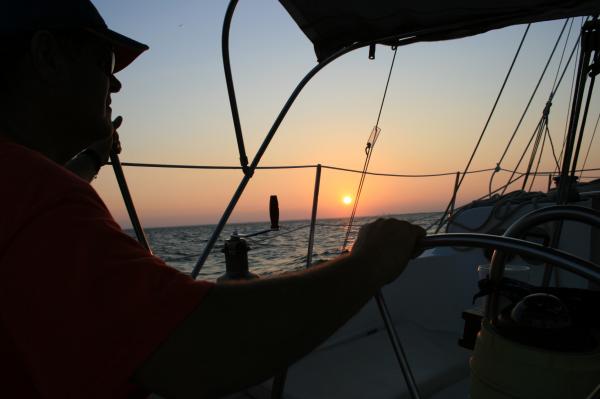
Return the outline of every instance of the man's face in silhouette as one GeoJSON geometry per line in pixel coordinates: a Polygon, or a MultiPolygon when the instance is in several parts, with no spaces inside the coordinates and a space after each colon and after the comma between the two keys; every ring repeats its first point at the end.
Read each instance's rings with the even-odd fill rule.
{"type": "Polygon", "coordinates": [[[7,43],[13,46],[13,57],[2,71],[2,97],[0,102],[4,105],[4,117],[9,119],[16,115],[21,115],[20,119],[16,117],[12,132],[20,140],[27,145],[56,154],[59,162],[63,163],[95,141],[109,137],[113,131],[111,121],[110,95],[120,90],[121,84],[113,75],[114,56],[111,46],[106,42],[90,33],[83,31],[54,32],[46,31],[38,31],[29,36],[12,39],[7,43]],[[25,124],[30,126],[29,132],[24,132],[25,124]]]}
{"type": "Polygon", "coordinates": [[[77,152],[88,146],[95,141],[107,138],[112,134],[111,94],[120,91],[121,83],[113,76],[114,56],[111,46],[90,35],[82,39],[77,37],[75,44],[63,46],[65,52],[63,73],[59,74],[57,91],[57,97],[63,104],[58,104],[59,108],[57,114],[62,116],[66,130],[61,137],[64,141],[63,145],[71,147],[77,152]]]}

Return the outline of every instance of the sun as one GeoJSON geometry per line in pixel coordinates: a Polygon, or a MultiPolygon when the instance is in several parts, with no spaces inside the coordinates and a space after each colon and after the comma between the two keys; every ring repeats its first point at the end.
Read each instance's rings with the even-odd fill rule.
{"type": "Polygon", "coordinates": [[[344,196],[342,200],[343,203],[347,205],[351,204],[352,202],[352,197],[348,196],[344,196]]]}

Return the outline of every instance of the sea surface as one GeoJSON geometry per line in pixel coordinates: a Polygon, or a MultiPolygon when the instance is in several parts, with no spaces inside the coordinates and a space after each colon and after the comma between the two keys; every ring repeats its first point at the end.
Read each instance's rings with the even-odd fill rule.
{"type": "MultiPolygon", "coordinates": [[[[251,272],[264,276],[302,269],[306,267],[310,226],[310,220],[280,222],[280,230],[252,237],[246,239],[250,248],[248,259],[251,272]]],[[[150,228],[145,231],[150,245],[154,253],[168,264],[186,273],[191,272],[215,227],[214,225],[199,225],[194,226],[150,228]]],[[[319,219],[316,224],[312,263],[328,260],[340,254],[345,238],[349,219],[319,219]]],[[[255,233],[270,228],[270,222],[228,224],[203,267],[199,279],[215,280],[225,272],[225,257],[222,251],[224,241],[237,231],[239,235],[255,233]]],[[[425,228],[429,227],[440,217],[441,213],[418,213],[420,214],[385,215],[417,224],[425,228]]],[[[361,217],[354,220],[347,247],[351,247],[361,226],[376,219],[376,217],[361,217]]],[[[132,235],[133,231],[127,231],[132,235]]]]}

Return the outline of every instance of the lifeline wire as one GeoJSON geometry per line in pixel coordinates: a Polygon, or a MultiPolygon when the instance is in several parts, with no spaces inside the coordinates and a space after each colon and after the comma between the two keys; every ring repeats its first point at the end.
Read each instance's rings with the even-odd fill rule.
{"type": "MultiPolygon", "coordinates": [[[[122,162],[121,165],[127,167],[154,168],[183,169],[214,170],[240,170],[242,166],[218,166],[196,165],[172,164],[144,163],[140,163],[122,162]]],[[[454,176],[456,172],[429,173],[425,174],[403,174],[393,173],[371,172],[366,171],[367,175],[390,177],[409,178],[418,178],[435,177],[454,176]]],[[[297,169],[316,168],[318,165],[292,165],[284,166],[267,166],[255,167],[259,170],[297,169]]],[[[322,165],[322,169],[328,169],[337,171],[341,171],[353,173],[363,173],[361,170],[344,168],[328,165],[322,165]]],[[[468,172],[467,174],[477,174],[495,170],[495,168],[488,168],[468,172]]],[[[524,174],[524,172],[502,168],[499,171],[508,172],[514,172],[517,174],[524,174]]],[[[578,169],[577,172],[595,171],[600,169],[578,169]]],[[[554,174],[553,170],[552,171],[539,172],[539,174],[554,174]]],[[[107,165],[113,165],[109,161],[107,165]]]]}

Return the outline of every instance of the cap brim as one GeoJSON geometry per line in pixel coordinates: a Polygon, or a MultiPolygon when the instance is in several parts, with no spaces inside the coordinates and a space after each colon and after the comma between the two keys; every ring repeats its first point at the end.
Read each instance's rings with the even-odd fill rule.
{"type": "Polygon", "coordinates": [[[115,55],[115,62],[114,73],[121,71],[134,61],[136,58],[149,48],[148,46],[109,29],[106,29],[101,31],[95,30],[91,30],[92,33],[108,42],[112,45],[115,55]]]}

